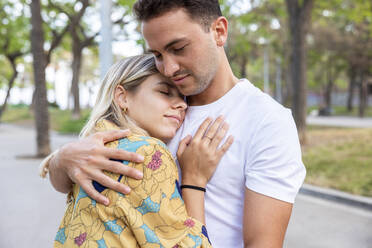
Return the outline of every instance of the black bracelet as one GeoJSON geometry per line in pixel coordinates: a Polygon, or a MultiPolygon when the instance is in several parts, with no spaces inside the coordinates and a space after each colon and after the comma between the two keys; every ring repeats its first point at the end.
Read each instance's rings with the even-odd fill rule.
{"type": "Polygon", "coordinates": [[[190,185],[181,185],[180,187],[181,189],[186,188],[192,189],[200,191],[206,192],[206,188],[196,186],[190,185]]]}

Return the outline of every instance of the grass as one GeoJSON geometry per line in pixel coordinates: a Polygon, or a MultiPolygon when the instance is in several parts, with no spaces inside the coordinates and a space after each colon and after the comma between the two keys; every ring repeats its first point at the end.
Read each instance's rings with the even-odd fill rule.
{"type": "Polygon", "coordinates": [[[12,122],[12,123],[16,122],[20,122],[31,119],[32,118],[32,114],[31,114],[27,105],[19,104],[17,105],[9,105],[4,113],[2,117],[2,122],[12,122]]]}
{"type": "MultiPolygon", "coordinates": [[[[335,106],[334,108],[333,106],[334,114],[334,115],[339,116],[359,116],[359,110],[357,106],[353,108],[354,109],[350,112],[348,112],[346,108],[341,106],[335,106]]],[[[365,111],[365,117],[372,117],[372,107],[367,107],[365,111]]]]}
{"type": "MultiPolygon", "coordinates": [[[[82,110],[81,118],[77,119],[73,119],[71,111],[67,110],[61,110],[57,108],[53,107],[49,107],[50,123],[51,129],[64,134],[75,134],[79,133],[81,129],[84,125],[86,121],[89,116],[90,110],[82,110]]],[[[28,105],[10,105],[4,113],[1,121],[11,123],[27,126],[34,126],[33,113],[29,109],[28,105]]]]}
{"type": "MultiPolygon", "coordinates": [[[[332,106],[332,111],[333,109],[332,116],[350,116],[359,117],[359,111],[358,106],[355,106],[352,110],[351,112],[348,112],[346,107],[344,106],[332,106]]],[[[365,111],[365,117],[372,117],[372,106],[368,107],[367,107],[365,111]]],[[[320,108],[317,106],[312,106],[307,108],[307,112],[309,115],[312,110],[317,110],[320,108]]]]}
{"type": "Polygon", "coordinates": [[[78,134],[82,128],[85,124],[89,116],[90,112],[90,110],[82,110],[81,118],[75,120],[72,117],[71,111],[67,110],[62,110],[54,108],[53,108],[48,111],[50,111],[51,121],[51,125],[52,129],[64,134],[78,134]]]}
{"type": "Polygon", "coordinates": [[[307,135],[307,144],[303,146],[303,160],[307,170],[307,176],[305,181],[310,184],[337,189],[354,194],[372,197],[372,129],[356,129],[334,128],[309,128],[307,135]]]}

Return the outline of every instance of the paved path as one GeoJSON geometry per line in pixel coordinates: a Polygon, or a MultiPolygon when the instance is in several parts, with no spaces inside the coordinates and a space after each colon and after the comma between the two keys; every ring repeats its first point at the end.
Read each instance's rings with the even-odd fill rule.
{"type": "Polygon", "coordinates": [[[344,127],[365,128],[372,128],[372,118],[361,118],[357,117],[339,116],[329,116],[325,117],[319,116],[308,116],[307,119],[307,124],[313,125],[324,126],[344,127]]]}
{"type": "MultiPolygon", "coordinates": [[[[0,202],[0,248],[20,248],[27,247],[44,248],[51,247],[57,228],[64,212],[65,196],[54,191],[47,180],[43,180],[38,177],[38,165],[41,160],[25,159],[16,159],[17,155],[29,155],[35,153],[35,135],[33,130],[0,124],[0,187],[2,191],[2,198],[0,202]]],[[[299,195],[296,202],[288,230],[284,247],[295,248],[348,248],[352,247],[363,248],[372,248],[372,212],[368,212],[305,195],[299,195]]],[[[67,142],[77,138],[70,136],[64,136],[53,134],[51,138],[53,149],[67,142]]]]}
{"type": "Polygon", "coordinates": [[[298,194],[293,212],[287,232],[286,241],[284,247],[293,248],[372,248],[372,211],[367,211],[336,203],[306,195],[298,194]]]}

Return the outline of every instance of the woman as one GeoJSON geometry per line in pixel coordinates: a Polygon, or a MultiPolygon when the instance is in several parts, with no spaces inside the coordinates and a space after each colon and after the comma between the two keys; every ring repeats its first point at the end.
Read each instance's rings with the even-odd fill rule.
{"type": "Polygon", "coordinates": [[[187,106],[177,89],[156,70],[152,55],[141,55],[122,60],[115,64],[107,74],[99,92],[96,103],[89,120],[80,135],[84,137],[96,132],[115,129],[130,129],[132,134],[124,139],[109,143],[105,146],[136,152],[144,157],[144,162],[139,164],[122,162],[143,172],[143,180],[136,180],[112,173],[105,174],[132,188],[131,194],[123,195],[108,189],[96,182],[92,183],[96,189],[110,199],[109,207],[99,204],[87,196],[83,189],[77,185],[73,186],[72,198],[69,203],[55,240],[54,247],[210,247],[206,229],[204,225],[204,195],[206,183],[212,175],[221,157],[232,143],[231,137],[219,149],[219,145],[227,130],[227,126],[221,118],[212,125],[209,119],[203,123],[193,138],[187,137],[181,143],[177,154],[183,175],[182,198],[178,181],[178,171],[172,156],[165,145],[175,134],[183,121],[187,106]],[[204,142],[197,156],[190,146],[192,142],[204,142]],[[209,156],[200,156],[200,154],[209,154],[209,156]]]}

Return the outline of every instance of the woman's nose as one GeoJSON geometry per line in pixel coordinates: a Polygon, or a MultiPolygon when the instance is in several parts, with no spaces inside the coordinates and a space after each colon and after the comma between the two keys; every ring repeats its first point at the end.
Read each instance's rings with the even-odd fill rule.
{"type": "Polygon", "coordinates": [[[178,97],[177,98],[177,99],[174,105],[174,108],[184,110],[186,110],[187,106],[186,102],[182,99],[178,97]]]}

